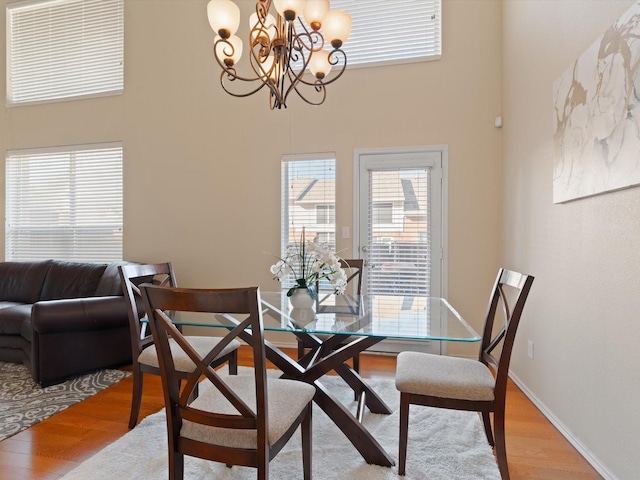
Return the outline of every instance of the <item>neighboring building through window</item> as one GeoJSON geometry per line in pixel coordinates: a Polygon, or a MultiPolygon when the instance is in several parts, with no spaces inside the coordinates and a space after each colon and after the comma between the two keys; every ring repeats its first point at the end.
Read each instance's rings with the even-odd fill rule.
{"type": "Polygon", "coordinates": [[[403,63],[439,59],[441,55],[441,0],[331,0],[332,9],[344,10],[352,16],[352,31],[343,48],[347,56],[347,66],[361,65],[366,66],[389,63],[403,63]]]}
{"type": "Polygon", "coordinates": [[[37,2],[13,2],[7,4],[7,29],[6,33],[7,55],[7,105],[33,102],[52,101],[79,97],[121,93],[123,89],[124,23],[124,0],[46,0],[37,2]]]}
{"type": "Polygon", "coordinates": [[[6,245],[5,260],[10,261],[42,260],[51,258],[74,261],[112,262],[122,260],[123,222],[123,207],[122,190],[123,176],[121,143],[46,149],[11,151],[7,153],[6,168],[6,245]]]}

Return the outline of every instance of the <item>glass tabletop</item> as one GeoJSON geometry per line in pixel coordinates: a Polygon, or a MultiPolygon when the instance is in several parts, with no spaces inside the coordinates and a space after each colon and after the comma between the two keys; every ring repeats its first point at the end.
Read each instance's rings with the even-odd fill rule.
{"type": "MultiPolygon", "coordinates": [[[[261,291],[263,310],[264,330],[269,331],[277,331],[354,336],[370,336],[400,339],[475,342],[480,340],[479,336],[453,307],[444,298],[423,296],[351,295],[347,294],[337,295],[321,293],[319,299],[311,309],[297,309],[292,307],[285,291],[279,292],[261,291]]],[[[215,321],[200,319],[196,321],[175,321],[176,324],[196,326],[230,327],[219,315],[215,321]]]]}

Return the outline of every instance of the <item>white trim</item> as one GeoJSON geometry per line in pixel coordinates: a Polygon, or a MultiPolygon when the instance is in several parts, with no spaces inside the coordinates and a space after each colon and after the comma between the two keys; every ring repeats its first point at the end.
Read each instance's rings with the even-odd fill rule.
{"type": "Polygon", "coordinates": [[[335,152],[316,152],[312,153],[288,154],[282,155],[281,160],[284,161],[304,161],[323,160],[336,159],[336,155],[335,152]]]}
{"type": "Polygon", "coordinates": [[[559,420],[536,395],[534,395],[520,379],[510,370],[509,376],[512,380],[524,394],[559,431],[563,437],[567,439],[594,469],[606,480],[619,480],[605,465],[603,465],[600,461],[589,448],[588,448],[574,435],[572,431],[559,420]]]}
{"type": "Polygon", "coordinates": [[[84,100],[88,99],[123,95],[125,89],[120,89],[116,90],[113,90],[106,92],[76,95],[72,96],[59,98],[17,102],[11,101],[7,98],[4,105],[8,108],[13,108],[25,106],[29,106],[54,103],[67,102],[78,100],[84,100]]]}
{"type": "Polygon", "coordinates": [[[80,151],[113,148],[120,148],[123,146],[121,141],[115,141],[111,142],[103,142],[91,144],[75,144],[54,146],[23,149],[14,149],[6,151],[6,156],[27,155],[32,155],[53,153],[74,151],[80,151]]]}
{"type": "Polygon", "coordinates": [[[430,56],[425,56],[409,58],[405,59],[384,60],[373,62],[353,64],[348,64],[347,69],[360,69],[376,67],[397,66],[403,64],[423,63],[428,62],[441,60],[442,55],[428,55],[430,56]]]}

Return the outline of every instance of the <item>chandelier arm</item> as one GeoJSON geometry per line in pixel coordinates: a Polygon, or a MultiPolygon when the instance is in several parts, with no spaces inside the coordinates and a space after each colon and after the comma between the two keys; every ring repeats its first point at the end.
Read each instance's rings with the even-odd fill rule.
{"type": "Polygon", "coordinates": [[[246,97],[254,94],[262,89],[266,84],[262,83],[256,88],[250,91],[243,93],[236,93],[229,89],[225,83],[225,77],[230,83],[236,80],[240,80],[246,82],[252,82],[258,79],[245,79],[241,77],[229,75],[226,71],[222,71],[220,77],[220,83],[224,91],[229,94],[235,97],[246,97]]]}
{"type": "Polygon", "coordinates": [[[300,98],[310,105],[314,105],[315,106],[320,105],[325,102],[326,96],[326,90],[324,87],[324,85],[320,84],[321,85],[316,85],[315,91],[319,93],[322,93],[321,99],[319,101],[315,102],[310,100],[296,87],[294,89],[300,98]]]}
{"type": "Polygon", "coordinates": [[[311,52],[320,50],[324,47],[325,41],[323,35],[318,31],[309,31],[300,18],[298,17],[299,28],[301,29],[301,33],[297,30],[299,29],[292,25],[294,35],[297,41],[306,49],[311,52]],[[308,43],[304,41],[305,38],[308,39],[308,43]]]}
{"type": "MultiPolygon", "coordinates": [[[[229,66],[221,60],[216,53],[216,47],[221,42],[225,44],[223,51],[225,55],[229,52],[233,54],[233,45],[225,39],[219,39],[214,45],[214,57],[222,70],[220,78],[220,84],[225,92],[235,97],[246,97],[254,94],[266,86],[271,87],[270,82],[266,83],[252,64],[252,67],[256,76],[255,78],[244,77],[238,74],[234,66],[233,65],[229,66]],[[231,90],[225,83],[225,78],[228,82],[232,82],[238,80],[249,83],[259,81],[260,85],[255,89],[242,93],[238,93],[231,90]],[[229,48],[232,50],[225,50],[229,48]]],[[[252,49],[252,57],[255,55],[252,49]]]]}

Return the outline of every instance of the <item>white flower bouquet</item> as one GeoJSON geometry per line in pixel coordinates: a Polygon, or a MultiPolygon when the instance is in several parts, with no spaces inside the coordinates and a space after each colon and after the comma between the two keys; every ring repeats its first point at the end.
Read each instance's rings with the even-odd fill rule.
{"type": "Polygon", "coordinates": [[[306,289],[313,299],[317,299],[316,282],[326,278],[333,287],[336,294],[343,294],[347,284],[347,276],[340,263],[340,258],[333,252],[327,244],[321,244],[316,241],[304,241],[304,229],[299,242],[288,249],[284,258],[278,257],[279,261],[271,266],[270,270],[276,280],[281,281],[286,278],[289,273],[293,273],[296,283],[287,292],[287,296],[291,297],[297,289],[306,289]]]}

